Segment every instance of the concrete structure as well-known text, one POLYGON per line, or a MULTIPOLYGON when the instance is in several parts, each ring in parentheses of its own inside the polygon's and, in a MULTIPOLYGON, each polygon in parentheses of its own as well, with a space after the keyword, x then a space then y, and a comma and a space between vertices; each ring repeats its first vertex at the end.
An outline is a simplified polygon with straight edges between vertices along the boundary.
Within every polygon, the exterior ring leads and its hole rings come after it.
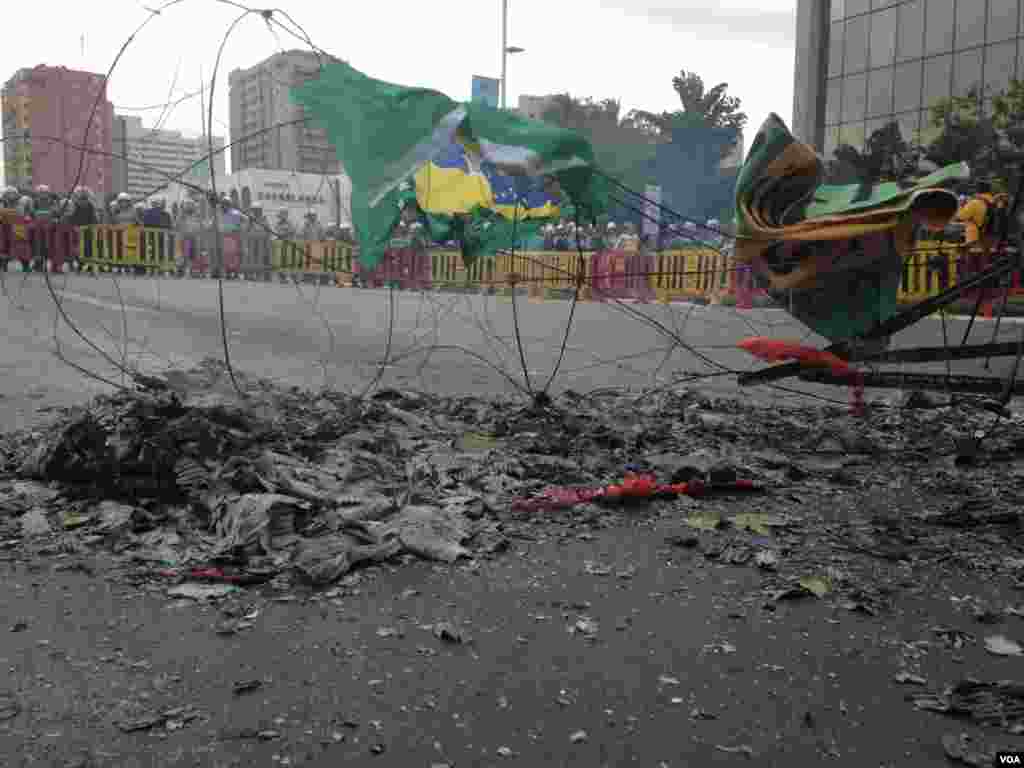
POLYGON ((113 107, 106 94, 105 77, 100 74, 41 65, 19 70, 4 86, 2 93, 4 141, 4 162, 6 183, 29 188, 45 183, 56 193, 68 192, 77 183, 89 187, 100 196, 110 192, 112 185, 112 137, 113 107))
POLYGON ((828 0, 798 0, 797 11, 797 27, 795 61, 795 86, 791 130, 797 138, 820 149, 824 140, 826 69, 828 53, 829 13, 828 0))
MULTIPOLYGON (((190 138, 177 131, 144 128, 140 117, 116 115, 114 120, 113 131, 113 193, 126 192, 134 198, 151 196, 168 182, 168 176, 177 176, 210 153, 207 137, 190 138)), ((211 158, 214 173, 220 176, 225 174, 225 152, 220 152, 211 158)), ((223 149, 225 142, 224 137, 213 137, 213 149, 223 149)), ((194 173, 189 176, 190 181, 196 182, 199 176, 194 173)))
MULTIPOLYGON (((301 224, 307 211, 313 209, 321 223, 337 222, 342 225, 351 224, 351 181, 343 174, 332 175, 306 174, 275 170, 247 169, 227 175, 218 175, 215 180, 218 194, 227 194, 244 210, 254 207, 261 207, 267 220, 274 221, 280 209, 286 210, 293 225, 301 224)), ((164 193, 169 205, 181 202, 190 196, 190 189, 175 183, 164 193)), ((210 188, 209 181, 201 185, 210 188)))
POLYGON ((292 50, 276 54, 248 69, 232 71, 229 75, 231 166, 233 172, 249 169, 285 170, 303 173, 341 173, 341 167, 335 148, 327 139, 325 130, 318 125, 295 122, 305 117, 305 109, 291 101, 288 94, 290 89, 319 75, 320 58, 312 51, 292 50))
POLYGON ((895 120, 904 138, 929 142, 939 134, 931 121, 930 108, 938 101, 976 89, 982 96, 982 110, 989 106, 992 95, 1005 89, 1011 79, 1023 77, 1024 3, 1019 0, 797 0, 797 52, 793 125, 796 134, 829 154, 841 143, 860 148, 874 131, 895 120))
POLYGON ((543 114, 549 107, 553 98, 552 96, 539 96, 521 95, 518 100, 518 112, 525 117, 539 120, 543 118, 543 114))

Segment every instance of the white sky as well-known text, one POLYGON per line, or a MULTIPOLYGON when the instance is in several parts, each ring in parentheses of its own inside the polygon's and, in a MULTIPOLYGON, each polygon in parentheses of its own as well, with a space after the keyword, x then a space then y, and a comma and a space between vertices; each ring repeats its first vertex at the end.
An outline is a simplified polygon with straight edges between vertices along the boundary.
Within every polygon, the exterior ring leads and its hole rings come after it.
MULTIPOLYGON (((670 81, 683 68, 700 73, 709 86, 726 81, 749 115, 748 139, 772 110, 788 122, 792 111, 796 0, 575 0, 571 4, 539 0, 509 0, 508 43, 527 49, 508 58, 509 106, 515 106, 520 94, 540 95, 567 91, 577 97, 619 98, 625 112, 634 107, 658 112, 679 106, 670 81)), ((106 73, 123 45, 151 14, 147 8, 164 8, 129 42, 110 79, 109 92, 117 113, 142 116, 145 127, 163 126, 198 135, 207 120, 197 97, 186 100, 167 111, 127 109, 163 104, 210 85, 220 45, 233 20, 241 14, 242 3, 213 0, 183 0, 167 8, 157 0, 52 0, 33 9, 53 20, 42 35, 5 35, 0 50, 0 81, 6 81, 17 69, 43 63, 106 73)), ((273 7, 286 11, 319 47, 345 60, 368 75, 395 83, 434 88, 457 100, 469 99, 472 74, 500 77, 501 0, 348 0, 274 0, 273 7)), ((214 99, 214 133, 228 137, 228 74, 232 68, 248 67, 279 50, 304 46, 299 40, 276 27, 273 34, 260 16, 251 13, 228 38, 219 66, 214 99)))

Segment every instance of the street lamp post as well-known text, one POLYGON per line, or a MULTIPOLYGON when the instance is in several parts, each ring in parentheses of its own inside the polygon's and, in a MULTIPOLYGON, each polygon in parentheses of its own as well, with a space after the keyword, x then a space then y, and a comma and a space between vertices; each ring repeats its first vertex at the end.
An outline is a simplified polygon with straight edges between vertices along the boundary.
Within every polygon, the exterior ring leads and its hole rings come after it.
POLYGON ((503 109, 507 107, 507 54, 521 53, 525 49, 514 46, 508 46, 507 41, 507 30, 508 0, 502 0, 502 48, 501 91, 501 106, 503 109))
POLYGON ((501 108, 506 108, 507 101, 506 97, 507 85, 507 55, 508 51, 507 38, 507 28, 508 0, 502 0, 502 59, 501 82, 501 108))

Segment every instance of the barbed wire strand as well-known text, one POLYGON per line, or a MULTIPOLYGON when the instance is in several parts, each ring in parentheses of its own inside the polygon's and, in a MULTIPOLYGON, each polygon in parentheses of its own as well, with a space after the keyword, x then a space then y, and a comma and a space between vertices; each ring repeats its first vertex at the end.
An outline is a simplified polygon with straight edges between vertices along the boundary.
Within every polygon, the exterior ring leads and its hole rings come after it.
MULTIPOLYGON (((218 303, 224 359, 231 382, 237 394, 244 400, 248 397, 242 390, 237 379, 231 362, 224 306, 223 280, 224 276, 224 257, 223 244, 220 234, 220 222, 217 210, 228 210, 217 197, 216 176, 211 167, 209 177, 211 185, 211 203, 218 206, 213 216, 215 257, 217 262, 218 303)), ((207 136, 209 154, 214 153, 213 140, 213 114, 217 77, 221 59, 227 43, 231 35, 241 22, 252 14, 252 10, 246 10, 233 21, 225 33, 219 46, 210 82, 210 93, 208 109, 207 136)))
MULTIPOLYGON (((84 147, 88 147, 88 138, 90 130, 96 118, 96 114, 104 96, 111 75, 135 38, 158 14, 151 12, 122 45, 103 79, 85 127, 82 143, 84 147)), ((120 368, 117 362, 103 350, 84 335, 67 314, 53 287, 48 270, 44 270, 44 280, 51 297, 57 307, 62 319, 77 336, 94 349, 115 368, 120 368)), ((84 170, 87 155, 84 150, 80 155, 79 165, 72 190, 79 186, 84 170)), ((168 0, 158 9, 160 11, 178 4, 185 0, 168 0)), ((63 218, 70 203, 70 196, 61 207, 60 217, 63 218)), ((126 373, 136 380, 138 376, 133 372, 128 372, 121 368, 121 373, 126 373)))
MULTIPOLYGON (((555 369, 547 385, 545 385, 545 391, 549 388, 559 369, 566 349, 568 345, 568 337, 571 331, 573 314, 575 311, 575 307, 578 300, 579 288, 579 275, 580 271, 579 267, 576 271, 574 282, 576 286, 573 303, 570 309, 570 316, 567 325, 559 355, 559 361, 556 365, 555 369)), ((521 355, 521 362, 524 367, 524 373, 526 374, 529 390, 532 394, 532 386, 529 381, 529 372, 525 364, 525 359, 523 349, 523 344, 521 335, 517 326, 516 331, 516 343, 521 355)), ((228 354, 226 336, 226 325, 223 321, 223 293, 222 278, 219 278, 219 284, 220 308, 222 323, 221 322, 222 332, 225 338, 223 340, 225 347, 225 353, 228 354)), ((213 100, 211 95, 210 112, 210 116, 211 122, 209 128, 206 133, 208 138, 210 138, 210 156, 213 156, 212 139, 212 112, 213 100)), ((391 333, 393 329, 394 299, 394 287, 392 286, 389 292, 389 299, 391 304, 392 314, 392 319, 389 323, 389 333, 391 333)), ((683 344, 681 339, 677 338, 679 334, 670 333, 667 334, 683 347, 693 350, 697 348, 690 345, 683 344)), ((630 313, 636 312, 632 308, 622 304, 621 302, 616 299, 616 304, 630 313)), ((577 236, 577 244, 580 257, 578 260, 578 264, 582 264, 582 249, 579 244, 578 235, 577 236)), ((214 180, 212 184, 214 197, 216 194, 216 181, 214 180)), ((384 368, 378 368, 378 381, 384 368)), ((515 293, 513 290, 513 308, 515 313, 515 293)), ((219 242, 219 227, 215 222, 215 227, 217 231, 219 242)), ((707 364, 714 364, 714 361, 706 360, 707 364)), ((386 353, 385 360, 389 359, 390 355, 386 353)), ((651 319, 644 317, 645 321, 650 322, 651 319)), ((270 229, 266 225, 261 223, 265 228, 270 229)), ((450 346, 450 348, 458 349, 458 347, 450 346)), ((122 313, 124 308, 122 299, 122 313)), ((228 35, 225 35, 225 44, 228 35)), ((280 126, 273 126, 270 130, 277 127, 280 126)), ((323 179, 321 179, 321 188, 323 183, 323 179)), ((231 3, 225 3, 232 5, 238 5, 231 3)), ((703 374, 706 376, 715 374, 703 374)), ((301 121, 294 121, 297 122, 306 122, 303 120, 301 121)), ((218 65, 220 57, 218 54, 218 65)), ((168 5, 175 4, 173 3, 168 3, 168 5)), ((223 47, 224 43, 222 43, 222 51, 223 47)), ((286 240, 286 242, 290 242, 290 240, 286 240)), ((211 84, 211 91, 212 89, 212 82, 211 84)), ((251 9, 245 9, 248 11, 251 9)), ((230 34, 230 28, 228 34, 230 34)), ((180 2, 180 0, 175 1, 180 2)))

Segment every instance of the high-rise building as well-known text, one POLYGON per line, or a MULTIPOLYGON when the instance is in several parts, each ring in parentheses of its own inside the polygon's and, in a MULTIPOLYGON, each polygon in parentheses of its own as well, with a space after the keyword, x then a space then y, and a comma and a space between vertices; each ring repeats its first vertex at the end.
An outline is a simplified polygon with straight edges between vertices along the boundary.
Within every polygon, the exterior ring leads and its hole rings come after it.
POLYGON ((4 86, 2 91, 5 177, 7 184, 24 187, 47 185, 56 193, 69 192, 76 183, 90 188, 98 195, 109 193, 112 183, 112 136, 113 106, 107 98, 105 77, 99 74, 40 65, 19 70, 4 86))
MULTIPOLYGON (((166 187, 171 177, 179 176, 210 154, 209 142, 206 137, 190 138, 177 131, 144 128, 140 117, 116 115, 113 127, 113 192, 124 192, 135 198, 151 196, 166 187)), ((226 141, 222 137, 213 137, 214 154, 208 163, 219 177, 225 174, 225 154, 222 150, 226 141)), ((203 172, 192 173, 187 178, 193 181, 202 177, 203 172)))
POLYGON ((1024 78, 1024 2, 1020 0, 798 0, 794 115, 793 133, 830 155, 837 145, 847 144, 860 148, 875 130, 896 121, 904 138, 928 142, 939 134, 932 122, 929 107, 952 96, 965 96, 974 88, 982 95, 982 110, 990 108, 992 95, 1004 90, 1012 78, 1024 78))
POLYGON ((307 173, 337 174, 341 172, 341 163, 323 128, 311 122, 301 122, 306 110, 288 97, 290 89, 319 76, 321 60, 313 51, 291 50, 276 54, 248 69, 232 71, 229 76, 231 156, 232 172, 248 169, 285 170, 307 173))

